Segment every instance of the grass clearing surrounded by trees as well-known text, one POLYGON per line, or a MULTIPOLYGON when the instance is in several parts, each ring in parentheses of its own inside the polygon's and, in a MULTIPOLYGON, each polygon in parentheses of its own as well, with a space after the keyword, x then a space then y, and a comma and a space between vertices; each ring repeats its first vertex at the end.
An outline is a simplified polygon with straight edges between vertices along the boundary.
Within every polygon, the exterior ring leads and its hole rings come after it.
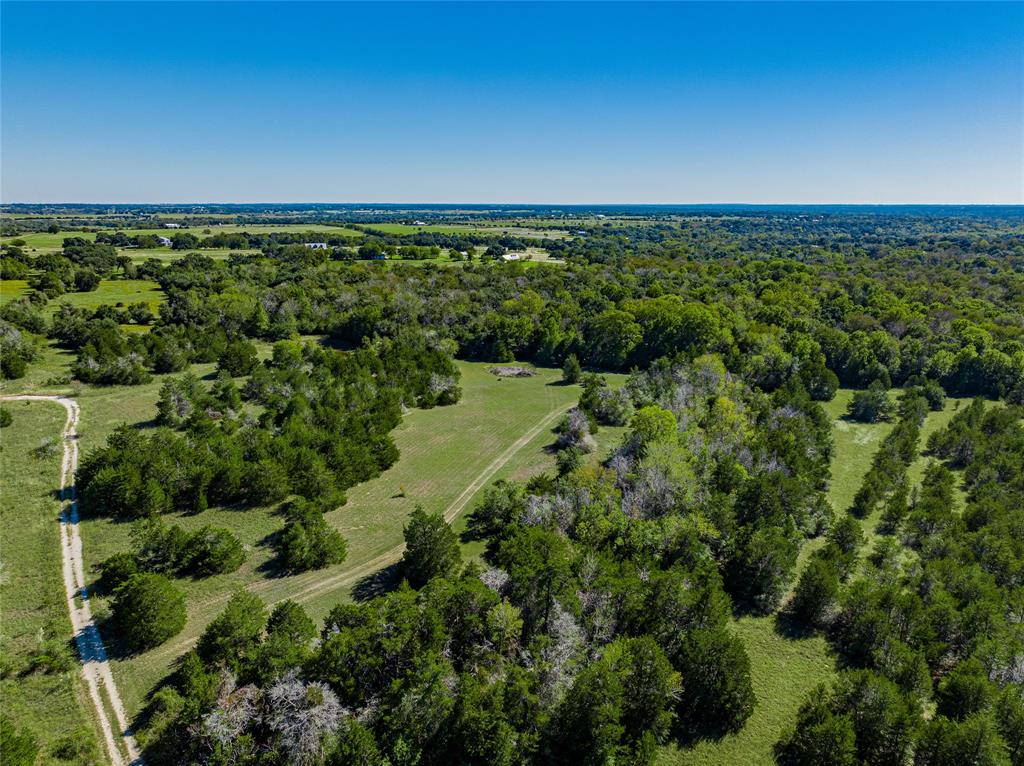
MULTIPOLYGON (((759 704, 741 732, 716 741, 703 741, 690 749, 664 748, 659 751, 659 766, 731 766, 735 764, 773 764, 772 748, 784 729, 795 724, 798 708, 818 684, 831 682, 836 674, 836 658, 821 633, 796 638, 783 635, 777 628, 775 616, 747 616, 733 620, 733 628, 743 640, 750 658, 752 679, 759 704)), ((844 419, 854 393, 853 389, 840 389, 832 401, 822 404, 833 423, 834 450, 830 466, 831 476, 828 499, 837 515, 847 512, 881 442, 893 427, 894 422, 860 423, 844 419)), ((942 411, 929 412, 922 427, 918 457, 909 469, 912 486, 920 484, 928 458, 920 454, 925 449, 928 435, 946 426, 963 400, 947 398, 942 411)), ((861 549, 862 556, 869 552, 876 536, 875 529, 881 514, 880 509, 862 520, 865 542, 861 549)), ((800 553, 793 581, 794 586, 810 555, 824 544, 823 538, 816 538, 805 544, 800 553)))
MULTIPOLYGON (((141 711, 147 696, 238 587, 250 588, 269 604, 288 598, 298 599, 317 621, 338 601, 350 599, 353 588, 371 590, 390 573, 377 571, 394 562, 408 516, 418 503, 429 511, 452 511, 457 505, 456 527, 491 481, 501 478, 526 478, 542 471, 553 472, 554 456, 544 450, 556 438, 551 430, 564 412, 578 401, 580 387, 560 385, 561 370, 539 368, 531 378, 500 379, 488 372, 489 363, 459 362, 464 396, 457 405, 410 411, 392 434, 402 454, 398 462, 378 478, 349 489, 347 504, 325 516, 348 540, 348 558, 343 564, 298 575, 277 576, 268 539, 284 526, 284 518, 271 508, 212 508, 197 515, 169 514, 166 520, 190 531, 207 524, 229 528, 247 548, 247 560, 236 572, 198 580, 180 579, 175 581, 186 590, 189 616, 185 630, 162 647, 134 656, 119 656, 112 650, 111 663, 121 694, 131 714, 141 711)), ((81 443, 83 454, 104 444, 108 435, 123 421, 147 427, 155 414, 156 395, 166 376, 155 376, 153 382, 142 386, 85 387, 78 394, 82 412, 81 443)), ((109 555, 129 548, 130 524, 90 516, 84 507, 81 525, 86 565, 91 569, 109 555)), ((600 450, 593 456, 603 455, 624 429, 603 428, 598 434, 600 450)), ((97 596, 92 605, 98 615, 109 608, 106 597, 97 596)), ((214 365, 193 365, 196 374, 210 376, 214 365)), ((621 384, 625 375, 608 375, 611 385, 621 384)), ((472 543, 465 548, 467 558, 477 553, 472 543)), ((88 572, 87 577, 95 585, 96 572, 88 572)))
POLYGON ((96 290, 87 292, 72 292, 66 293, 46 303, 45 311, 55 313, 61 303, 67 303, 75 307, 94 310, 102 305, 125 306, 134 303, 145 302, 154 313, 158 313, 160 304, 164 301, 164 293, 156 282, 149 280, 102 280, 96 290))

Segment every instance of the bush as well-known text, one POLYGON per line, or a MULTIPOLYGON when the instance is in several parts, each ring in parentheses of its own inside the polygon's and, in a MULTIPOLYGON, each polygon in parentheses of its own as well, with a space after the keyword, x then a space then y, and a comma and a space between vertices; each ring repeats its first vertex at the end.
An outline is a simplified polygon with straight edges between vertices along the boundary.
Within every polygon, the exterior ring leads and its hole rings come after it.
POLYGON ((573 472, 581 467, 584 461, 584 454, 580 448, 575 446, 571 446, 559 451, 556 456, 556 464, 559 476, 564 476, 573 472))
POLYGON ((792 600, 791 607, 794 617, 808 627, 822 627, 828 620, 829 614, 838 600, 840 588, 839 577, 832 563, 822 557, 816 556, 807 565, 800 577, 792 600))
POLYGON ((103 591, 107 593, 113 593, 133 576, 140 571, 134 555, 127 552, 121 552, 112 555, 103 561, 99 566, 101 574, 101 582, 103 591))
POLYGON ((16 730, 12 722, 4 716, 0 716, 0 752, 4 766, 32 766, 35 762, 39 751, 39 747, 33 735, 25 729, 16 730))
POLYGON ((250 651, 256 647, 267 622, 267 617, 264 605, 258 596, 240 589, 229 601, 222 613, 209 624, 201 636, 196 648, 198 655, 207 666, 225 665, 235 670, 250 651))
POLYGON ((75 666, 75 658, 67 642, 54 639, 44 640, 41 645, 30 657, 28 665, 29 672, 40 672, 47 674, 68 672, 75 666))
POLYGON ((245 554, 241 543, 229 530, 217 527, 204 526, 189 537, 184 554, 184 568, 195 576, 200 577, 233 572, 244 562, 245 554))
POLYGON ((343 562, 347 554, 347 544, 341 534, 327 523, 321 512, 301 500, 293 505, 289 512, 289 520, 278 541, 278 553, 281 566, 289 571, 298 572, 322 568, 343 562))
POLYGON ((848 417, 859 422, 872 423, 890 419, 896 411, 896 404, 889 395, 882 383, 877 380, 871 384, 867 390, 859 391, 855 393, 848 409, 848 417))
POLYGON ((756 704, 750 673, 750 662, 742 641, 723 628, 711 630, 694 630, 682 644, 680 654, 673 663, 681 673, 683 690, 680 695, 678 706, 680 725, 694 732, 716 733, 737 732, 751 715, 756 704))
POLYGON ((237 377, 250 374, 258 363, 256 348, 252 343, 244 339, 236 339, 228 343, 218 362, 218 370, 224 370, 233 377, 237 377))
POLYGON ((4 379, 12 380, 22 378, 25 374, 27 365, 25 359, 18 353, 11 351, 6 351, 0 361, 0 373, 4 379))
POLYGON ((113 606, 113 620, 126 646, 133 650, 139 651, 158 646, 182 630, 186 621, 185 596, 166 576, 152 573, 140 573, 132 576, 117 589, 113 606))
POLYGON ((575 384, 579 382, 582 375, 582 369, 578 359, 575 354, 569 354, 566 358, 563 367, 563 382, 567 384, 575 384))
POLYGON ((90 757, 93 753, 93 736, 89 729, 80 728, 58 739, 51 748, 51 754, 58 759, 65 761, 73 761, 81 763, 89 762, 90 757))
POLYGON ((0 407, 0 428, 10 426, 13 420, 13 417, 10 411, 6 408, 0 407))

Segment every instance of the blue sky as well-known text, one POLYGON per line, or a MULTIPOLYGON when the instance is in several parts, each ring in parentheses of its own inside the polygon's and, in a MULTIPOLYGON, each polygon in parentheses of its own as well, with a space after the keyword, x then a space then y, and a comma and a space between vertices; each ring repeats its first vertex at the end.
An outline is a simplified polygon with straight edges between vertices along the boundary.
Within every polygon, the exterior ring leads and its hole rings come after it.
POLYGON ((0 197, 4 201, 168 202, 223 201, 662 203, 717 202, 1024 203, 1024 3, 705 3, 453 3, 50 3, 2 2, 0 23, 0 197))

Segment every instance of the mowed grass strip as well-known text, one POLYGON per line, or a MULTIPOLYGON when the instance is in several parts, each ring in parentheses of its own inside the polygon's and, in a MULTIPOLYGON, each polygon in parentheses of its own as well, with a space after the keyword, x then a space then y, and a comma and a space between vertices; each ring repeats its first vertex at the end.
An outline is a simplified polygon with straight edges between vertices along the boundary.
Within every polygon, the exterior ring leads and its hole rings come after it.
MULTIPOLYGON (((745 616, 733 621, 732 627, 744 642, 751 662, 752 680, 758 704, 742 731, 717 741, 704 741, 689 749, 664 748, 659 752, 658 765, 663 766, 714 766, 773 764, 771 749, 783 730, 795 723, 797 711, 807 694, 820 683, 827 683, 836 676, 835 660, 823 636, 795 638, 784 635, 777 630, 775 616, 745 616)), ((869 467, 877 446, 891 428, 891 424, 862 424, 844 420, 844 415, 854 392, 843 388, 824 407, 833 424, 834 449, 830 464, 831 476, 828 498, 837 514, 846 512, 869 467)), ((824 542, 819 538, 806 543, 798 559, 797 572, 801 571, 809 557, 824 542)))
MULTIPOLYGON (((732 766, 736 764, 773 764, 771 749, 783 730, 795 724, 797 710, 807 695, 819 684, 831 682, 836 672, 835 658, 822 635, 792 639, 777 632, 775 617, 748 617, 733 621, 733 628, 744 641, 751 661, 754 688, 758 698, 758 705, 743 731, 716 742, 702 742, 692 749, 681 751, 673 747, 661 749, 657 762, 662 766, 732 766)), ((837 514, 846 513, 871 464, 879 445, 893 427, 893 423, 864 424, 846 420, 844 416, 854 393, 851 389, 841 389, 832 401, 823 405, 832 420, 834 444, 828 498, 837 514)), ((924 451, 929 434, 946 426, 964 400, 947 398, 943 411, 929 412, 922 427, 919 450, 924 451)), ((861 553, 867 554, 877 537, 874 531, 881 513, 880 508, 862 521, 866 541, 861 553)), ((806 543, 797 563, 797 577, 812 553, 824 543, 819 537, 806 543)), ((920 453, 909 470, 912 486, 920 483, 928 459, 920 453)))
POLYGON ((18 728, 30 729, 42 747, 38 764, 62 763, 97 764, 102 756, 97 744, 99 733, 89 712, 92 707, 80 675, 64 593, 58 517, 60 506, 53 492, 58 488, 61 456, 60 435, 66 418, 63 408, 51 402, 3 402, 13 415, 13 423, 0 432, 0 475, 4 484, 0 497, 0 528, 2 535, 0 582, 0 691, 4 712, 18 728), (32 658, 45 649, 62 655, 67 669, 54 672, 32 669, 32 658), (30 453, 48 438, 56 446, 48 457, 36 458, 30 453))

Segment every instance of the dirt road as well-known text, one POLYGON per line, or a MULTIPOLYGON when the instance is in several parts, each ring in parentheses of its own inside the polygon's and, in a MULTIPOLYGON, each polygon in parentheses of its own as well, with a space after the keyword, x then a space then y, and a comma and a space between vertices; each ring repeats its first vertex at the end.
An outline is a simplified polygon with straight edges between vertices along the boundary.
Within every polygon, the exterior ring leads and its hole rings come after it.
POLYGON ((78 528, 78 513, 74 477, 78 462, 77 428, 79 420, 79 406, 73 399, 61 396, 33 395, 0 396, 5 401, 44 401, 57 403, 64 407, 67 417, 62 434, 63 450, 60 478, 61 513, 60 518, 63 576, 69 613, 82 668, 82 673, 99 722, 110 761, 115 766, 123 766, 127 762, 133 766, 140 766, 143 762, 138 746, 131 732, 123 704, 114 681, 100 633, 92 615, 85 581, 81 539, 78 528))

